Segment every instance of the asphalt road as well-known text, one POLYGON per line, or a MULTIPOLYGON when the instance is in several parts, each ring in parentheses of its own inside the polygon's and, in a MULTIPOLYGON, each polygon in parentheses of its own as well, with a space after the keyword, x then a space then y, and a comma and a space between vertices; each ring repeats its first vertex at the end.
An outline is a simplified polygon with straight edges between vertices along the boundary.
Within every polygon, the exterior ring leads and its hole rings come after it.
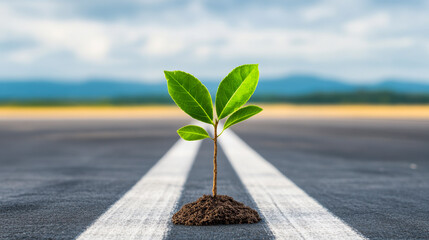
POLYGON ((176 129, 187 122, 141 121, 48 121, 0 122, 0 239, 73 239, 95 220, 138 181, 164 154, 177 140, 176 129))
MULTIPOLYGON (((312 197, 349 225, 370 239, 429 239, 429 121, 407 120, 251 120, 232 128, 236 133, 267 160, 312 197)), ((188 122, 181 120, 75 121, 0 121, 0 239, 73 239, 82 232, 126 192, 149 170, 178 139, 175 130, 188 122)), ((265 220, 257 224, 251 225, 196 227, 174 226, 170 224, 166 239, 271 239, 272 235, 265 220)), ((212 165, 212 145, 205 139, 192 168, 176 209, 200 196, 211 192, 212 165)), ((252 207, 257 208, 221 150, 219 157, 219 193, 229 195, 252 207)))
POLYGON ((292 120, 286 121, 252 121, 234 128, 235 132, 253 148, 305 191, 333 213, 365 236, 371 239, 429 239, 429 121, 405 120, 292 120))

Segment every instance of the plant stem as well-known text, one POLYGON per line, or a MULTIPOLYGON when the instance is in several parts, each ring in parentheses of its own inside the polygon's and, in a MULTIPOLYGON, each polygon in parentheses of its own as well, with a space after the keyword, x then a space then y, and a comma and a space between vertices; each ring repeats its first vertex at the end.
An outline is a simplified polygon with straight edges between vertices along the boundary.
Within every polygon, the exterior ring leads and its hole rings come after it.
POLYGON ((214 126, 214 139, 213 137, 214 145, 213 167, 214 165, 213 173, 213 187, 212 189, 213 197, 216 197, 217 195, 217 136, 218 138, 217 133, 218 120, 216 120, 214 126))

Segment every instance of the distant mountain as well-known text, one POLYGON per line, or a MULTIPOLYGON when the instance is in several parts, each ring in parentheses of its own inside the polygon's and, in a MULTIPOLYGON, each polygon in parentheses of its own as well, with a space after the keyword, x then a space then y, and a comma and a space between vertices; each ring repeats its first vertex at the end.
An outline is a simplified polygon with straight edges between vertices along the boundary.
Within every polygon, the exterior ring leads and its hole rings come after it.
POLYGON ((257 88, 257 94, 270 94, 290 96, 307 94, 319 92, 349 92, 355 90, 360 87, 353 85, 334 80, 311 76, 301 75, 295 75, 282 78, 273 79, 269 79, 260 82, 257 88))
MULTIPOLYGON (((91 100, 124 97, 168 97, 167 86, 165 81, 155 84, 132 82, 109 80, 90 80, 82 82, 61 82, 37 80, 29 80, 23 81, 0 81, 0 100, 21 100, 42 99, 47 100, 51 99, 72 100, 91 100)), ((429 84, 415 83, 398 80, 389 80, 371 85, 357 85, 345 83, 341 81, 313 76, 301 75, 295 75, 282 78, 272 79, 261 79, 254 96, 265 96, 269 95, 282 96, 295 96, 306 95, 316 93, 343 93, 359 91, 387 91, 397 93, 420 93, 429 94, 429 84)), ((212 81, 204 81, 214 97, 219 82, 212 81)))
POLYGON ((0 81, 0 100, 44 99, 64 99, 68 100, 79 99, 85 99, 89 100, 96 99, 144 95, 145 96, 168 96, 166 83, 153 84, 129 82, 109 81, 102 81, 98 80, 73 83, 67 82, 32 81, 4 82, 0 81))
POLYGON ((390 91, 400 93, 429 93, 429 84, 419 83, 412 83, 406 82, 399 80, 387 80, 369 87, 369 89, 374 90, 390 91))

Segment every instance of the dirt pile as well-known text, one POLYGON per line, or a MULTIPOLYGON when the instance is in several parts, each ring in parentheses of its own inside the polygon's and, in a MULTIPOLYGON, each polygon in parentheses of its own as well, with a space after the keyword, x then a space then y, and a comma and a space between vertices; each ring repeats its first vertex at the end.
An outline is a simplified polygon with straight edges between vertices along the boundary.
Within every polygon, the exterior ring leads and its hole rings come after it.
POLYGON ((205 195, 196 201, 185 205, 176 213, 172 216, 172 221, 174 224, 189 225, 209 225, 232 224, 247 224, 260 222, 261 218, 257 212, 244 204, 236 201, 231 197, 224 195, 217 195, 215 198, 210 195, 205 195))

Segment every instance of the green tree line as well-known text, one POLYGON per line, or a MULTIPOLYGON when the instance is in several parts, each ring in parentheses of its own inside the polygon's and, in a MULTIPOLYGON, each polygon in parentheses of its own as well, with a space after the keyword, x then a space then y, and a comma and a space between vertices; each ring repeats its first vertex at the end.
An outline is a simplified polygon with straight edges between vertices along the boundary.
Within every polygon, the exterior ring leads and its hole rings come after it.
MULTIPOLYGON (((273 103, 313 104, 429 104, 429 94, 418 94, 398 93, 386 91, 355 91, 357 92, 339 93, 316 93, 304 95, 292 96, 283 96, 266 94, 266 95, 257 94, 250 99, 250 102, 273 103)), ((0 105, 5 106, 65 106, 88 105, 100 106, 107 105, 115 105, 119 106, 136 105, 165 104, 165 105, 174 104, 173 100, 168 96, 151 97, 139 96, 133 96, 131 97, 124 97, 97 99, 83 99, 79 100, 61 99, 40 99, 18 100, 0 100, 0 105)))

